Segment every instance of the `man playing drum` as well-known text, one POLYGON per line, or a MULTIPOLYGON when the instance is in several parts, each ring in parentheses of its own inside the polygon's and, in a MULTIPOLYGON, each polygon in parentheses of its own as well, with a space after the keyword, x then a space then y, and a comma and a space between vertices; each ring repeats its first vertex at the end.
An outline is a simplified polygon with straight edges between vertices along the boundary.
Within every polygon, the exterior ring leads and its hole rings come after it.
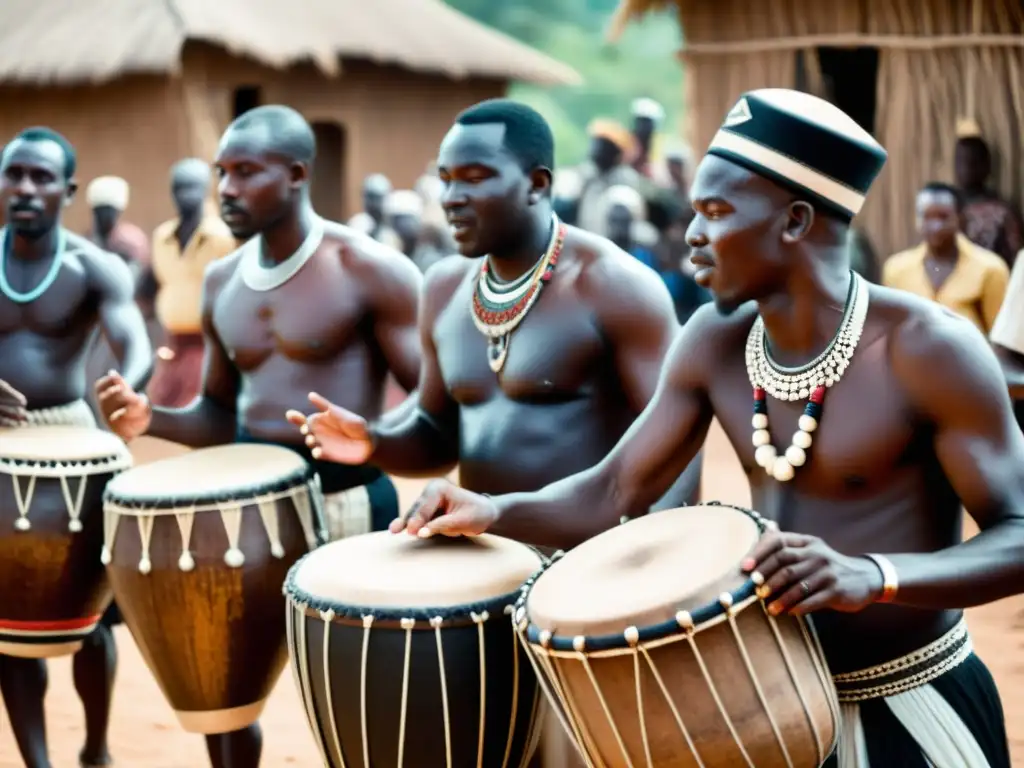
MULTIPOLYGON (((152 368, 152 352, 141 313, 133 299, 133 278, 122 258, 106 252, 61 226, 61 213, 75 195, 76 153, 64 137, 48 128, 30 128, 13 139, 0 156, 0 196, 9 226, 0 230, 0 427, 43 425, 95 426, 95 417, 84 399, 87 391, 86 361, 98 328, 122 366, 123 378, 135 387, 144 387, 152 368)), ((85 708, 87 736, 80 758, 83 766, 110 764, 106 738, 117 657, 111 625, 120 621, 114 605, 74 658, 74 682, 85 708)), ((43 660, 0 657, 0 684, 19 748, 29 768, 45 768, 50 765, 47 754, 43 702, 48 678, 43 660)))
POLYGON ((700 283, 714 291, 716 307, 699 309, 669 353, 655 399, 615 449, 594 468, 530 494, 481 497, 438 480, 426 489, 407 518, 392 527, 418 535, 496 533, 566 548, 614 526, 625 516, 636 517, 676 478, 701 444, 713 416, 719 419, 748 474, 755 508, 782 529, 767 535, 742 563, 773 614, 812 614, 842 702, 844 735, 832 765, 956 768, 1010 766, 1002 709, 993 679, 972 650, 961 609, 1004 598, 1024 589, 1024 438, 1015 423, 997 362, 976 328, 931 302, 865 283, 851 273, 846 242, 848 227, 887 156, 874 139, 834 106, 807 94, 775 89, 747 93, 730 112, 697 172, 691 193, 696 216, 688 231, 700 283), (961 504, 972 514, 983 532, 961 544, 961 504))
MULTIPOLYGON (((321 411, 308 419, 297 411, 288 415, 324 459, 351 464, 372 461, 395 475, 430 475, 459 462, 461 483, 477 492, 500 493, 531 490, 594 465, 615 444, 654 394, 659 367, 678 328, 669 296, 658 276, 603 238, 563 224, 554 216, 550 194, 554 151, 551 129, 537 112, 512 100, 492 100, 475 105, 460 114, 440 147, 439 172, 446 188, 443 204, 463 259, 445 259, 427 272, 420 332, 424 353, 417 408, 406 419, 374 424, 341 406, 313 398, 321 411)), ((701 466, 698 461, 672 496, 695 499, 701 466)))
MULTIPOLYGON (((127 440, 145 433, 194 447, 211 446, 235 441, 280 444, 304 454, 319 473, 325 495, 328 530, 332 538, 384 529, 397 512, 397 494, 391 480, 373 465, 347 467, 315 461, 284 417, 287 409, 305 400, 310 389, 326 393, 354 411, 373 419, 381 413, 389 370, 408 391, 414 388, 419 372, 420 354, 416 323, 420 278, 418 270, 401 254, 345 226, 319 218, 311 206, 309 184, 315 156, 315 140, 311 127, 296 111, 278 105, 253 109, 230 125, 222 139, 216 160, 222 215, 235 237, 247 245, 208 266, 203 289, 202 320, 206 346, 202 392, 187 408, 154 408, 116 373, 96 383, 102 410, 112 429, 127 440)), ((257 725, 242 732, 207 738, 214 765, 257 765, 262 743, 257 725)))
MULTIPOLYGON (((438 167, 445 189, 443 204, 462 258, 447 258, 428 270, 420 329, 424 352, 418 409, 401 422, 370 424, 344 408, 314 398, 321 411, 309 420, 325 459, 347 463, 371 461, 398 475, 430 475, 458 463, 461 483, 476 492, 499 493, 533 490, 594 465, 611 449, 654 394, 659 369, 678 327, 670 297, 659 276, 605 239, 559 222, 552 210, 551 187, 554 151, 551 129, 539 113, 512 100, 494 100, 478 104, 459 115, 440 148, 438 167)), ((658 506, 671 507, 698 498, 701 464, 698 456, 658 506)), ((292 422, 305 427, 304 415, 291 413, 292 422)))

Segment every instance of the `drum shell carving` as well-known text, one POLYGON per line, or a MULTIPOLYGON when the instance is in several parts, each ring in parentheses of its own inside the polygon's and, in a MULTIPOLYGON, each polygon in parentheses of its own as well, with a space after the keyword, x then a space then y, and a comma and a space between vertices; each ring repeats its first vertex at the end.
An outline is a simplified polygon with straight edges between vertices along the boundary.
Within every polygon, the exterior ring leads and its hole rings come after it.
MULTIPOLYGON (((310 549, 309 530, 303 525, 293 495, 285 491, 273 499, 232 501, 239 518, 237 548, 244 556, 244 563, 234 567, 225 562, 231 546, 221 511, 212 508, 184 514, 192 514, 188 569, 182 569, 182 535, 177 513, 172 510, 138 509, 136 518, 123 506, 113 515, 108 495, 108 527, 116 515, 116 535, 111 546, 107 571, 118 605, 147 663, 185 730, 200 733, 220 733, 240 729, 256 721, 288 658, 282 587, 289 568, 310 549), (277 556, 262 517, 267 512, 272 504, 277 524, 277 556), (148 546, 144 546, 140 518, 153 521, 148 546)), ((318 484, 302 480, 293 493, 314 496, 312 508, 318 511, 318 484)))

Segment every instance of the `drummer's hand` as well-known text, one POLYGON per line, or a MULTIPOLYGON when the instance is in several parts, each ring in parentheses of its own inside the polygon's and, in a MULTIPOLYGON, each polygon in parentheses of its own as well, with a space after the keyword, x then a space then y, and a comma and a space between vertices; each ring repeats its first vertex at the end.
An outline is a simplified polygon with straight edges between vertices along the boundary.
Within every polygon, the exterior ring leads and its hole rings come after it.
POLYGON ((27 420, 27 399, 22 393, 0 378, 0 423, 24 424, 27 420))
POLYGON ((771 615, 787 613, 802 615, 828 608, 842 612, 857 612, 875 602, 883 593, 884 582, 879 568, 870 559, 840 554, 816 537, 773 531, 763 537, 741 565, 742 570, 750 574, 755 583, 762 582, 758 589, 758 596, 766 600, 771 615))
POLYGON ((145 395, 135 392, 119 373, 112 370, 95 383, 95 390, 101 413, 108 427, 126 442, 142 435, 149 429, 152 416, 151 404, 145 395))
POLYGON ((493 502, 487 497, 470 492, 442 479, 430 482, 407 513, 393 521, 390 526, 391 533, 398 533, 404 530, 410 534, 425 538, 438 534, 448 536, 474 536, 484 532, 498 519, 498 512, 493 502))
POLYGON ((323 459, 341 464, 358 465, 365 464, 373 452, 374 446, 368 423, 360 416, 332 403, 316 393, 309 393, 309 400, 320 411, 308 417, 296 410, 287 410, 286 415, 287 420, 299 428, 315 459, 323 459))

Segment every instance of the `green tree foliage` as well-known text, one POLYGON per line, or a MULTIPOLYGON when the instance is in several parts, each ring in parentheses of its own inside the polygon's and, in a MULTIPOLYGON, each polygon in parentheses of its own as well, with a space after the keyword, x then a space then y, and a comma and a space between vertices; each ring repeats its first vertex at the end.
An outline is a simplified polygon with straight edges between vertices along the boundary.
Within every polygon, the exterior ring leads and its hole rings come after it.
POLYGON ((593 117, 607 117, 628 123, 630 104, 635 97, 648 96, 660 102, 666 109, 665 131, 679 134, 682 94, 682 70, 676 54, 682 45, 677 18, 668 14, 653 14, 641 21, 632 23, 620 40, 613 44, 606 42, 606 30, 618 0, 448 0, 453 7, 574 67, 584 78, 584 85, 576 87, 546 88, 523 84, 514 85, 509 95, 534 106, 549 120, 555 133, 558 164, 578 163, 586 152, 586 126, 593 117))

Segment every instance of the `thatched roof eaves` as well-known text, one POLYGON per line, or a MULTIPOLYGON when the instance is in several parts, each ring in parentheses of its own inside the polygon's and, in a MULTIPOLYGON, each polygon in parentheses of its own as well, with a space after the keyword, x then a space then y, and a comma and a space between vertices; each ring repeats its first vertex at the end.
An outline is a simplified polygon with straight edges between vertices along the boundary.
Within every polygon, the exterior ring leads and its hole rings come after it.
POLYGON ((3 0, 0 4, 0 83, 29 85, 99 83, 127 74, 177 72, 185 43, 195 41, 209 42, 277 69, 312 60, 327 74, 335 74, 339 59, 354 58, 457 78, 487 77, 556 85, 579 83, 581 78, 572 68, 462 14, 438 0, 3 0))

